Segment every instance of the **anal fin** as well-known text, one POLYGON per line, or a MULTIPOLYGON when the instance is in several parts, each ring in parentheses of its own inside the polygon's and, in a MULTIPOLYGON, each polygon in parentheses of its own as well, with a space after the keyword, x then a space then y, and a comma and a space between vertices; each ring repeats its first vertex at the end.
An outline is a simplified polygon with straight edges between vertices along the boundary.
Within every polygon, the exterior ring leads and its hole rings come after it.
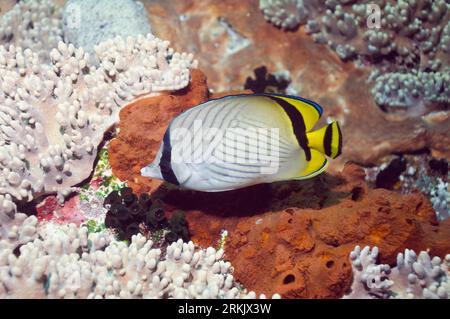
POLYGON ((294 179, 298 180, 307 179, 314 177, 320 174, 324 171, 325 171, 328 166, 328 161, 324 155, 320 152, 314 149, 311 149, 311 160, 307 162, 307 165, 305 169, 301 172, 300 172, 299 176, 294 178, 294 179))

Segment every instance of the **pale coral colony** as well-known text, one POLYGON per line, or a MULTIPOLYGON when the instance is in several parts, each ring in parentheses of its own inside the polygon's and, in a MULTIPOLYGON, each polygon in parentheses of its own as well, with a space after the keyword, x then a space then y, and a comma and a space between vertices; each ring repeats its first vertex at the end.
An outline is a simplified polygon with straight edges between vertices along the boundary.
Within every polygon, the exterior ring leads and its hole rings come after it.
MULTIPOLYGON (((196 68, 202 69, 201 39, 175 38, 176 47, 199 54, 180 53, 170 47, 170 43, 157 37, 169 37, 165 29, 152 23, 165 23, 152 15, 152 8, 169 6, 180 15, 166 21, 188 21, 192 12, 182 6, 181 1, 41 0, 1 1, 0 26, 0 298, 257 298, 307 297, 293 275, 286 276, 282 292, 271 287, 267 292, 245 280, 244 270, 232 268, 236 257, 231 250, 244 245, 261 245, 272 236, 263 231, 263 242, 247 239, 231 246, 227 255, 227 243, 236 241, 234 229, 223 229, 220 236, 205 246, 199 224, 191 223, 189 210, 210 211, 215 207, 176 207, 177 200, 166 200, 157 193, 172 192, 169 184, 148 196, 143 181, 115 175, 124 167, 108 161, 109 140, 116 137, 123 110, 143 101, 156 104, 167 95, 186 96, 186 101, 197 98, 192 74, 196 68), (123 198, 116 208, 112 202, 119 192, 123 198), (165 213, 173 217, 164 220, 165 213)), ((243 31, 228 17, 241 10, 250 10, 270 32, 286 35, 292 41, 315 41, 320 50, 327 50, 338 58, 334 63, 366 71, 369 90, 362 92, 382 114, 396 121, 419 119, 444 141, 435 149, 424 142, 422 154, 400 154, 387 143, 388 154, 365 166, 367 193, 375 192, 371 174, 380 174, 394 157, 404 157, 408 163, 398 172, 386 172, 395 179, 388 192, 400 202, 409 194, 423 199, 436 213, 431 223, 440 229, 445 249, 436 248, 431 240, 416 253, 408 246, 396 246, 397 259, 381 262, 375 240, 360 238, 345 253, 351 269, 342 290, 329 298, 450 298, 450 209, 448 160, 450 156, 449 110, 450 86, 450 2, 443 0, 358 1, 346 0, 262 0, 230 1, 228 6, 209 1, 196 1, 223 8, 223 17, 216 17, 232 43, 240 43, 230 55, 232 59, 240 59, 234 52, 271 44, 276 39, 266 38, 267 43, 256 43, 248 28, 243 31), (378 28, 368 23, 377 9, 380 15, 378 28), (433 158, 442 158, 439 170, 427 166, 433 158)), ((271 69, 271 90, 277 90, 276 82, 282 73, 287 86, 278 92, 309 96, 289 70, 271 69)), ((303 196, 312 196, 300 184, 270 189, 273 202, 281 192, 303 196)), ((243 91, 245 84, 236 76, 211 86, 243 91)), ((218 79, 212 72, 235 67, 229 57, 217 66, 204 66, 205 75, 218 79)), ((154 108, 154 130, 163 129, 169 119, 156 114, 162 109, 154 108)), ((345 161, 358 161, 350 147, 344 144, 345 161)), ((305 200, 297 197, 291 204, 301 215, 305 200)), ((344 135, 359 134, 359 128, 354 130, 344 124, 344 135)), ((268 89, 267 79, 257 79, 259 88, 268 89)), ((290 247, 302 251, 304 245, 297 240, 290 247)), ((277 65, 276 57, 267 56, 267 65, 277 65)), ((271 210, 288 211, 271 202, 271 210)), ((413 134, 429 136, 419 127, 413 134)), ((147 142, 146 146, 157 152, 157 146, 147 142)), ((318 187, 327 181, 319 180, 312 187, 318 187)), ((354 202, 360 194, 352 189, 354 202)), ((383 130, 383 125, 369 128, 375 130, 383 130)), ((220 41, 211 28, 211 37, 220 41)), ((133 147, 144 147, 137 140, 133 147)), ((213 197, 201 203, 217 200, 213 197)))

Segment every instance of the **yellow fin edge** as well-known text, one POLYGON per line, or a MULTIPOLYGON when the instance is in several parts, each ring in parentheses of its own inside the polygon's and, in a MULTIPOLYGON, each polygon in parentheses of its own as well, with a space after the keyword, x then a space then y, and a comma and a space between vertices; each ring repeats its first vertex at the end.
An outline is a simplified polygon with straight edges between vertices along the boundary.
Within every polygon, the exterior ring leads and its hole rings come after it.
POLYGON ((328 166, 328 161, 325 157, 320 151, 313 149, 311 149, 311 159, 308 163, 307 167, 296 177, 293 179, 299 180, 308 179, 316 176, 320 174, 325 171, 328 166))

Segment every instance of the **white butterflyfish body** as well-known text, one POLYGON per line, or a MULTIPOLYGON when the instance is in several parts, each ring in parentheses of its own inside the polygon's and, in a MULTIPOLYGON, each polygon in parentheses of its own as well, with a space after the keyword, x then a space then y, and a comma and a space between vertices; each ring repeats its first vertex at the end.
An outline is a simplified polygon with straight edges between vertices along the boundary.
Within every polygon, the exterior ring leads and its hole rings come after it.
POLYGON ((227 191, 264 183, 269 183, 288 180, 300 180, 315 177, 327 168, 328 162, 326 157, 335 158, 340 155, 342 147, 342 134, 337 122, 333 122, 317 130, 312 130, 323 113, 322 108, 316 103, 299 97, 276 94, 241 94, 214 99, 198 105, 182 113, 173 119, 165 133, 159 150, 153 162, 140 170, 143 176, 160 179, 187 189, 209 192, 227 191))

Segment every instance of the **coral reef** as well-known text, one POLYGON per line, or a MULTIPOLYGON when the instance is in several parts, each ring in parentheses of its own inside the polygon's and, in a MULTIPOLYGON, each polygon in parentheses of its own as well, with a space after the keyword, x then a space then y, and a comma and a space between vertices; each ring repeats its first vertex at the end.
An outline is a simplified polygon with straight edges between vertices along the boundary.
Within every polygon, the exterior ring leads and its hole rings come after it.
POLYGON ((34 240, 37 236, 37 228, 38 220, 34 217, 29 217, 25 214, 15 214, 14 218, 10 219, 5 222, 0 224, 0 251, 3 256, 4 249, 10 249, 13 251, 18 247, 27 243, 34 240))
MULTIPOLYGON (((450 230, 450 219, 438 225, 433 208, 426 198, 418 192, 406 195, 383 189, 371 189, 366 185, 364 170, 350 164, 341 175, 334 176, 326 175, 309 181, 262 185, 246 189, 222 193, 201 193, 180 190, 139 176, 139 169, 155 156, 163 130, 158 131, 169 116, 147 112, 149 106, 174 112, 167 101, 172 101, 174 108, 180 111, 177 98, 192 99, 181 96, 154 97, 127 106, 121 111, 120 131, 117 138, 111 141, 111 164, 114 172, 138 193, 150 191, 163 201, 167 210, 181 209, 185 211, 193 241, 201 245, 208 245, 219 237, 224 228, 228 231, 226 256, 235 266, 235 277, 247 287, 260 292, 280 293, 285 297, 341 297, 350 286, 352 272, 347 256, 356 245, 368 245, 381 247, 383 262, 393 263, 398 252, 408 247, 417 251, 428 249, 435 255, 444 256, 448 251, 448 234, 450 230), (265 281, 258 280, 262 276, 266 277, 265 281)), ((193 73, 193 87, 198 82, 193 73)), ((191 87, 186 90, 192 93, 196 91, 191 87)))
MULTIPOLYGON (((69 197, 64 203, 58 200, 56 196, 48 196, 41 202, 35 206, 36 216, 40 222, 47 222, 55 224, 64 224, 71 223, 78 226, 89 220, 87 219, 88 213, 81 209, 82 204, 79 195, 69 197)), ((97 203, 93 200, 88 203, 91 209, 86 209, 89 213, 94 210, 98 210, 97 203)), ((24 212, 26 207, 33 206, 33 202, 23 208, 24 212)), ((33 210, 26 213, 35 215, 33 210)), ((104 217, 104 213, 100 211, 102 218, 104 217)))
POLYGON ((450 17, 448 0, 357 1, 347 0, 203 0, 148 1, 24 0, 0 2, 0 215, 0 298, 247 298, 264 297, 313 298, 450 298, 449 264, 450 200, 448 160, 450 156, 449 67, 450 17), (214 97, 243 91, 279 92, 304 96, 325 106, 322 122, 339 119, 345 137, 344 154, 327 173, 311 180, 258 185, 225 193, 205 193, 190 191, 141 176, 140 169, 153 160, 170 119, 189 108, 214 97), (179 54, 160 38, 171 40, 177 51, 195 52, 204 65, 200 72, 191 54, 179 54), (372 166, 364 170, 356 164, 343 164, 349 161, 372 166))
POLYGON ((84 184, 77 187, 73 187, 73 193, 64 203, 60 203, 55 196, 48 196, 41 202, 36 205, 35 212, 32 210, 27 213, 35 213, 40 222, 49 222, 57 224, 66 223, 72 223, 78 225, 86 222, 104 225, 105 216, 107 209, 103 207, 104 200, 106 196, 115 190, 118 190, 126 186, 125 183, 120 182, 112 173, 109 163, 107 150, 108 142, 98 153, 98 157, 93 174, 90 180, 84 184))
POLYGON ((372 250, 368 245, 362 250, 358 245, 350 254, 354 276, 354 281, 351 288, 351 292, 344 298, 378 298, 439 299, 450 299, 450 274, 449 270, 450 262, 450 254, 446 255, 444 259, 437 257, 431 258, 429 254, 425 251, 421 251, 418 257, 413 250, 406 249, 403 253, 398 253, 396 266, 393 268, 386 264, 377 264, 378 248, 374 247, 372 250))
POLYGON ((65 225, 57 228, 41 229, 43 239, 38 237, 35 227, 37 221, 35 217, 27 217, 22 214, 16 214, 15 220, 9 224, 3 224, 0 234, 0 298, 192 298, 238 298, 247 297, 252 298, 256 296, 254 292, 247 293, 238 288, 231 272, 231 263, 223 261, 223 251, 217 251, 211 247, 207 249, 196 249, 192 242, 184 243, 181 239, 171 244, 164 254, 160 249, 152 247, 153 243, 140 234, 133 237, 130 245, 116 241, 106 233, 89 233, 87 227, 78 228, 73 225, 65 225))
POLYGON ((91 53, 96 45, 107 40, 112 39, 118 36, 125 38, 129 36, 145 35, 151 33, 151 28, 147 18, 147 15, 141 2, 133 0, 100 0, 94 2, 90 0, 67 0, 63 9, 62 15, 64 38, 67 43, 71 43, 78 47, 82 47, 87 52, 91 53))
POLYGON ((431 254, 443 257, 448 253, 448 234, 450 230, 449 219, 438 225, 433 208, 421 194, 401 195, 381 189, 372 190, 365 185, 363 172, 349 165, 341 177, 346 181, 340 182, 331 176, 309 183, 254 188, 244 192, 216 195, 184 193, 179 191, 170 191, 164 200, 178 209, 185 209, 193 240, 201 245, 209 242, 220 233, 221 229, 227 229, 229 234, 225 254, 235 267, 235 277, 248 288, 257 291, 275 291, 287 298, 326 298, 343 296, 352 281, 347 256, 356 244, 376 246, 383 252, 381 258, 384 263, 393 263, 398 252, 408 247, 416 251, 431 249, 431 254), (260 276, 266 277, 265 283, 258 280, 260 276))
POLYGON ((450 14, 449 5, 445 0, 397 1, 361 1, 357 3, 353 1, 283 0, 260 0, 260 7, 266 19, 281 28, 292 29, 305 24, 307 32, 311 34, 317 42, 328 44, 341 59, 368 59, 376 65, 381 67, 382 73, 387 73, 377 77, 372 92, 377 104, 384 107, 421 107, 424 114, 426 106, 448 105, 450 100, 448 63, 450 55, 448 47, 450 24, 450 14))
POLYGON ((84 180, 90 175, 96 155, 96 149, 103 139, 104 135, 118 120, 118 111, 122 105, 139 96, 160 91, 181 89, 189 83, 189 68, 196 64, 191 55, 175 53, 168 47, 169 43, 156 38, 150 35, 124 39, 118 38, 102 43, 95 48, 95 56, 99 62, 99 67, 89 65, 88 56, 83 49, 59 42, 58 47, 51 51, 51 64, 40 64, 37 54, 28 49, 24 50, 12 46, 8 48, 0 47, 0 116, 1 130, 0 135, 2 176, 0 182, 1 213, 14 211, 14 204, 10 201, 29 201, 39 195, 58 192, 62 197, 70 192, 70 188, 84 180))
POLYGON ((443 0, 434 1, 430 0, 410 1, 360 1, 356 3, 352 1, 298 0, 260 0, 260 8, 263 12, 267 20, 283 28, 296 28, 299 24, 307 25, 307 32, 312 33, 317 41, 326 43, 335 50, 340 57, 344 59, 359 56, 379 57, 390 59, 394 56, 398 62, 414 63, 417 58, 422 58, 421 65, 437 58, 433 63, 434 68, 444 62, 448 61, 448 45, 447 47, 449 22, 448 15, 448 4, 443 0))

